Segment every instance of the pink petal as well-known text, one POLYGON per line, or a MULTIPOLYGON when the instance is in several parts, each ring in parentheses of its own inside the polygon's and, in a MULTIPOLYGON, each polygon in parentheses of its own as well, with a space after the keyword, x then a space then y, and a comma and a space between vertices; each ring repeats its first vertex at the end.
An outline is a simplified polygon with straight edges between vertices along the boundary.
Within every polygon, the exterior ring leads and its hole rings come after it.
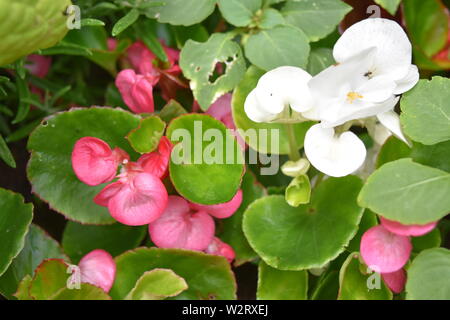
POLYGON ((378 225, 371 228, 365 232, 361 240, 360 248, 361 256, 368 267, 377 272, 382 273, 389 273, 397 271, 403 267, 409 259, 412 248, 412 245, 409 237, 397 235, 385 229, 382 225, 378 225))
POLYGON ((83 182, 89 185, 93 186, 108 182, 112 180, 115 177, 120 160, 117 156, 117 152, 113 152, 107 143, 100 139, 92 137, 85 137, 78 140, 75 145, 72 154, 72 166, 77 177, 83 182))
POLYGON ((107 41, 107 47, 109 51, 115 51, 117 49, 118 41, 114 38, 108 38, 107 41))
POLYGON ((149 80, 146 77, 138 76, 135 83, 131 89, 131 96, 133 100, 134 108, 131 109, 137 113, 152 113, 154 110, 153 87, 149 80))
POLYGON ((35 76, 40 78, 44 78, 48 73, 51 65, 52 59, 49 57, 38 55, 32 54, 34 55, 29 55, 26 60, 25 68, 29 70, 31 74, 35 76))
POLYGON ((163 215, 157 220, 149 225, 149 233, 151 238, 155 245, 161 248, 176 248, 201 251, 205 250, 211 242, 213 238, 215 230, 215 225, 213 219, 206 212, 191 212, 188 202, 183 198, 176 196, 169 196, 168 205, 163 215))
POLYGON ((213 240, 210 244, 205 251, 205 252, 209 254, 222 256, 226 258, 230 263, 235 259, 235 253, 232 247, 215 236, 213 240))
POLYGON ((223 121, 224 117, 231 114, 231 105, 232 95, 228 93, 224 95, 219 98, 210 106, 206 112, 206 114, 208 114, 220 121, 223 121))
POLYGON ((395 221, 386 219, 380 216, 381 225, 385 228, 391 232, 399 235, 408 236, 420 236, 428 233, 433 230, 436 226, 438 222, 433 222, 428 224, 422 225, 405 225, 395 221))
POLYGON ((382 273, 381 275, 385 283, 388 287, 390 289, 395 293, 397 294, 401 293, 404 289, 406 281, 406 273, 404 269, 400 269, 400 270, 390 273, 382 273))
POLYGON ((164 185, 159 178, 147 173, 140 173, 129 179, 115 195, 108 200, 108 208, 112 217, 118 221, 126 225, 136 226, 148 224, 159 218, 166 208, 168 195, 164 185))
POLYGON ((97 249, 92 251, 86 255, 81 259, 79 263, 79 267, 81 272, 81 281, 85 283, 89 283, 102 288, 105 292, 109 292, 113 284, 115 279, 116 267, 115 262, 111 255, 107 252, 101 249, 97 249))
POLYGON ((96 204, 101 206, 108 207, 109 200, 117 194, 121 189, 124 186, 122 182, 118 181, 119 182, 115 182, 108 185, 99 192, 93 199, 96 204))
POLYGON ((227 218, 233 215, 241 205, 243 195, 242 190, 238 190, 235 196, 228 202, 219 204, 211 205, 206 205, 191 203, 191 208, 200 211, 204 211, 208 213, 214 217, 220 219, 227 218))
POLYGON ((139 158, 138 163, 142 168, 145 172, 150 173, 160 178, 162 178, 167 174, 167 170, 171 153, 173 146, 169 139, 166 137, 162 137, 160 141, 158 146, 158 150, 144 155, 139 158))

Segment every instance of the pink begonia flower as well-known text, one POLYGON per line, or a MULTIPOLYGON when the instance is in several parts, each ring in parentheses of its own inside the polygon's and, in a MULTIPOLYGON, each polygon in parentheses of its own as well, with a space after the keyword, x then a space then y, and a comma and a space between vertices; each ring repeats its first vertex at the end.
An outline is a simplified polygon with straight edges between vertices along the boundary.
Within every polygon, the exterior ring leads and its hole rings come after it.
POLYGON ((397 294, 401 293, 404 289, 406 281, 406 273, 404 269, 400 269, 400 270, 390 273, 382 273, 381 275, 385 283, 391 291, 392 291, 397 294))
POLYGON ((400 270, 405 265, 409 258, 412 250, 412 245, 409 237, 397 235, 387 230, 381 225, 377 225, 366 231, 362 237, 360 247, 361 256, 368 267, 373 270, 380 273, 390 273, 400 270))
POLYGON ((155 245, 161 248, 175 248, 191 250, 202 251, 206 249, 213 239, 215 230, 215 226, 213 218, 204 211, 196 211, 192 209, 187 201, 181 197, 177 196, 169 196, 167 208, 161 217, 157 220, 149 224, 149 232, 151 239, 155 245))
POLYGON ((233 134, 236 138, 239 144, 244 150, 248 147, 244 140, 236 131, 236 126, 233 119, 232 114, 231 106, 232 96, 229 92, 218 99, 210 106, 206 112, 207 114, 224 123, 227 128, 233 130, 233 134))
POLYGON ((235 259, 235 253, 232 247, 215 236, 212 242, 211 242, 205 251, 205 252, 209 254, 222 256, 226 258, 230 263, 235 259))
POLYGON ((216 218, 221 219, 227 218, 233 215, 237 210, 240 206, 242 202, 243 196, 241 188, 229 202, 212 205, 206 205, 191 203, 191 207, 199 211, 204 211, 216 218))
POLYGON ((44 78, 48 73, 49 72, 52 60, 50 57, 33 54, 27 57, 27 61, 25 64, 25 68, 29 70, 31 74, 35 76, 40 78, 44 78))
POLYGON ((173 145, 167 137, 162 137, 159 143, 157 151, 143 155, 138 161, 138 164, 142 167, 144 171, 152 173, 156 176, 163 179, 167 176, 168 170, 168 165, 173 145))
POLYGON ((114 260, 111 255, 107 252, 101 249, 97 249, 92 251, 86 255, 80 260, 79 265, 81 276, 81 282, 89 283, 98 287, 102 288, 105 292, 109 292, 113 284, 115 279, 116 269, 116 265, 114 260))
POLYGON ((135 113, 152 113, 154 110, 153 87, 154 83, 154 79, 150 77, 137 74, 131 69, 124 69, 117 76, 115 83, 121 94, 126 105, 135 113))
POLYGON ((433 230, 436 226, 438 222, 433 222, 428 224, 422 225, 405 225, 395 221, 390 220, 380 217, 381 224, 389 231, 398 235, 407 236, 421 236, 428 233, 433 230))
POLYGON ((114 51, 116 50, 118 45, 118 41, 114 38, 108 38, 107 41, 107 47, 109 51, 114 51))
POLYGON ((85 137, 78 140, 75 145, 72 154, 72 163, 73 169, 77 177, 87 185, 94 186, 111 181, 116 175, 119 164, 125 159, 128 159, 128 155, 122 150, 118 148, 112 150, 107 143, 100 139, 92 137, 85 137))

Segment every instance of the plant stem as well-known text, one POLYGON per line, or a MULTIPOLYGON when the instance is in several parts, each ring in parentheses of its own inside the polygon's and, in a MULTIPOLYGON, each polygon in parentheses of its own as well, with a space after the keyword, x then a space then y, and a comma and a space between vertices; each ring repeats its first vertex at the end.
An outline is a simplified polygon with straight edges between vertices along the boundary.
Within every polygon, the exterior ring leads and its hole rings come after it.
POLYGON ((295 161, 299 160, 301 158, 300 154, 298 150, 293 124, 286 124, 287 131, 288 135, 289 145, 290 151, 289 156, 290 160, 295 161))

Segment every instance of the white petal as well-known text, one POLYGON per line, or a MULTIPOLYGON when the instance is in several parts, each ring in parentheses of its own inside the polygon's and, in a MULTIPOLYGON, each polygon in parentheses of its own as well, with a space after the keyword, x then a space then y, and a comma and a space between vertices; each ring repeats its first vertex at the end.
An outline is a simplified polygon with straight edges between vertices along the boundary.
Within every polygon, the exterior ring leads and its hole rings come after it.
POLYGON ((267 112, 262 108, 261 107, 256 97, 257 92, 254 88, 247 97, 245 102, 244 105, 244 110, 250 120, 251 120, 258 123, 263 122, 269 122, 275 118, 275 115, 273 115, 267 112))
POLYGON ((418 82, 420 77, 418 69, 416 65, 411 65, 408 73, 405 78, 404 78, 399 81, 397 81, 397 86, 394 92, 394 94, 401 94, 408 91, 414 87, 418 82))
POLYGON ((394 80, 399 80, 405 77, 408 72, 412 59, 412 46, 406 34, 400 25, 392 20, 380 18, 370 18, 361 21, 353 25, 345 31, 337 42, 334 47, 333 54, 336 61, 343 62, 362 50, 375 46, 378 50, 375 58, 373 71, 377 75, 388 75, 394 80))
POLYGON ((337 177, 345 176, 354 172, 363 164, 366 156, 366 149, 362 141, 353 133, 348 131, 343 133, 339 136, 336 136, 333 128, 324 128, 319 124, 310 127, 305 137, 305 151, 306 155, 313 166, 320 171, 330 176, 337 177))
POLYGON ((404 135, 401 128, 400 121, 398 114, 397 114, 393 110, 378 114, 377 117, 381 124, 394 134, 394 135, 407 144, 410 145, 409 141, 407 139, 404 135))
POLYGON ((385 101, 393 96, 396 87, 396 83, 385 76, 379 76, 373 78, 369 80, 365 83, 359 88, 358 88, 357 92, 363 96, 362 100, 370 102, 380 103, 385 101))

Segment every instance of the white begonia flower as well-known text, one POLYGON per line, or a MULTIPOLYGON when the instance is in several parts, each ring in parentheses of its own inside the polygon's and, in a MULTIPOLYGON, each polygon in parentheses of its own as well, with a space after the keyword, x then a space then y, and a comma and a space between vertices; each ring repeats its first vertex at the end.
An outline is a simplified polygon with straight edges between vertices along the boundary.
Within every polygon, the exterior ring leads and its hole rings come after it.
POLYGON ((354 172, 363 164, 366 156, 366 149, 363 142, 353 133, 349 131, 340 134, 336 134, 334 128, 325 128, 320 124, 316 124, 310 128, 306 134, 304 144, 306 156, 314 167, 320 171, 330 176, 337 177, 345 176, 354 172))
POLYGON ((256 87, 247 97, 244 105, 244 109, 248 117, 255 122, 298 122, 304 120, 301 113, 312 108, 312 100, 308 86, 308 82, 313 77, 301 68, 288 66, 283 66, 272 70, 266 73, 260 78, 256 87))

